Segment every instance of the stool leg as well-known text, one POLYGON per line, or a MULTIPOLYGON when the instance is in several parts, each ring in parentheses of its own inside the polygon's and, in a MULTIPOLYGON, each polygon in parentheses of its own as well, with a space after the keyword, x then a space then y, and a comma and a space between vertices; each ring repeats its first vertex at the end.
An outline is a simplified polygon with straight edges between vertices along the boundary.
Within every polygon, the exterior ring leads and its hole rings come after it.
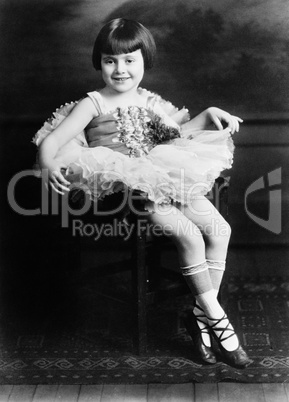
POLYGON ((161 278, 161 251, 160 253, 161 248, 159 242, 158 244, 157 239, 153 239, 147 256, 147 279, 148 291, 156 293, 160 288, 161 278))
POLYGON ((133 288, 132 290, 134 301, 136 321, 136 325, 134 333, 134 342, 137 351, 139 355, 144 355, 147 351, 147 304, 146 300, 147 286, 146 261, 145 260, 146 249, 145 238, 145 231, 141 231, 141 233, 136 233, 134 241, 133 256, 135 263, 133 267, 132 274, 132 284, 133 288))

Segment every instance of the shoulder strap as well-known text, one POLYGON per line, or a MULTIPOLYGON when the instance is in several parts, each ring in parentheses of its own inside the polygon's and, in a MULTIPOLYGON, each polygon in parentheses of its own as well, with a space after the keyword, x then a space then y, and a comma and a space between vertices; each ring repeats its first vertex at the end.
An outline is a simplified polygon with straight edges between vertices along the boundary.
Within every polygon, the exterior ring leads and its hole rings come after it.
POLYGON ((99 92, 95 91, 91 92, 88 92, 87 94, 88 96, 92 101, 95 107, 99 114, 102 113, 103 113, 103 107, 104 109, 103 102, 103 101, 101 96, 99 92))

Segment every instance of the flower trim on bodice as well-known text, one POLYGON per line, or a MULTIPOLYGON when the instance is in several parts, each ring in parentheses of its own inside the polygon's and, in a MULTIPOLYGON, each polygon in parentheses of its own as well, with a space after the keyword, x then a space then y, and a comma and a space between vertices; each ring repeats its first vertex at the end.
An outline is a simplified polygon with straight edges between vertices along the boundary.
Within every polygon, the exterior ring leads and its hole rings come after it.
MULTIPOLYGON (((146 107, 131 106, 127 108, 118 108, 113 111, 107 111, 102 98, 99 92, 95 91, 88 93, 100 115, 113 114, 116 120, 119 133, 115 137, 112 142, 122 142, 129 150, 129 156, 136 157, 147 155, 152 148, 159 144, 167 142, 174 138, 180 137, 181 129, 182 124, 189 120, 189 115, 188 110, 184 108, 180 110, 167 101, 163 100, 160 96, 142 88, 138 88, 139 93, 144 95, 148 99, 146 107)), ((46 120, 42 126, 33 137, 32 141, 38 148, 46 137, 54 131, 58 126, 71 112, 79 101, 74 101, 61 106, 54 111, 50 118, 46 120)), ((75 137, 72 141, 83 147, 89 147, 86 139, 84 130, 75 137)))
POLYGON ((118 140, 124 144, 129 150, 129 157, 140 157, 148 154, 152 148, 159 144, 166 142, 174 138, 180 137, 180 131, 174 127, 168 126, 163 122, 161 117, 150 110, 143 107, 134 106, 130 106, 125 108, 118 108, 114 114, 117 121, 117 128, 119 132, 117 136, 118 140))

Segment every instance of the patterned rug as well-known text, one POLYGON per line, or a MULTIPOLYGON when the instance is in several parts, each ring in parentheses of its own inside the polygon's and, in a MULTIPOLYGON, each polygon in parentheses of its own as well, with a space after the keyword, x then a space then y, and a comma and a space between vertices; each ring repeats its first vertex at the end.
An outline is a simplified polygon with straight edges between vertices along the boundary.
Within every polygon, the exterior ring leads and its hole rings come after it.
POLYGON ((228 314, 247 352, 254 361, 249 367, 243 370, 235 369, 220 361, 214 365, 203 365, 196 359, 192 342, 182 322, 183 315, 192 309, 190 295, 182 296, 161 302, 151 308, 149 315, 149 345, 147 355, 140 357, 133 352, 132 341, 132 316, 129 304, 120 301, 118 297, 104 295, 108 287, 114 286, 118 294, 127 295, 129 277, 120 279, 115 274, 112 278, 98 279, 87 284, 70 282, 64 296, 50 284, 43 299, 33 300, 21 309, 19 306, 3 312, 1 320, 1 340, 0 371, 2 384, 54 384, 151 383, 214 382, 227 381, 254 383, 279 382, 289 382, 289 280, 282 278, 263 278, 254 282, 241 278, 228 280, 226 288, 226 302, 228 314), (45 299, 48 303, 41 303, 45 299))

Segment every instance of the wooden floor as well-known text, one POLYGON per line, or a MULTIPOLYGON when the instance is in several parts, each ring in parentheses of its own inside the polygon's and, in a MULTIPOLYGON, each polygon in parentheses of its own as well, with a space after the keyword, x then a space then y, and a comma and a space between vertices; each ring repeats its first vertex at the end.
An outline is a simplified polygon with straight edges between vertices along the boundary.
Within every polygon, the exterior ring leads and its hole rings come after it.
POLYGON ((188 384, 154 384, 128 385, 124 384, 118 385, 39 385, 35 386, 31 385, 0 385, 0 402, 26 402, 30 401, 37 402, 41 401, 83 402, 93 401, 100 402, 142 402, 146 401, 153 402, 168 402, 172 401, 181 402, 189 401, 198 402, 289 402, 289 384, 274 383, 270 384, 250 384, 224 383, 214 384, 210 383, 200 384, 186 383, 188 384))

